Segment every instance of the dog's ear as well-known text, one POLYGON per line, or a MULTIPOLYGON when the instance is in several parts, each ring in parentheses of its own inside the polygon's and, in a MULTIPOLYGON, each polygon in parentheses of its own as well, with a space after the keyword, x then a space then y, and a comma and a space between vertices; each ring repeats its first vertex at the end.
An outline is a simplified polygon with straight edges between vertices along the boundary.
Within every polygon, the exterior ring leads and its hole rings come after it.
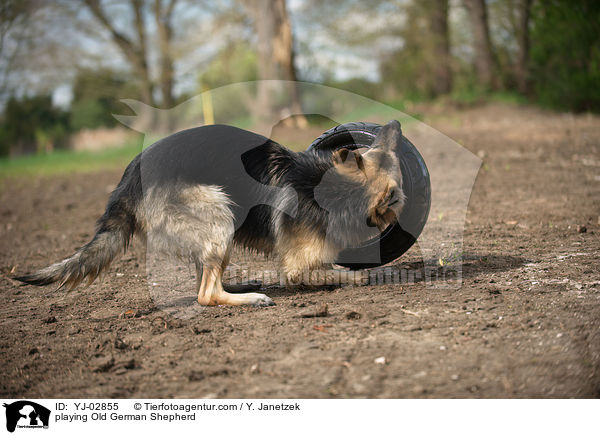
POLYGON ((392 120, 385 125, 381 129, 377 135, 372 145, 373 148, 380 148, 386 151, 394 150, 402 135, 401 127, 400 123, 396 120, 392 120))
POLYGON ((350 150, 346 148, 340 148, 342 149, 335 150, 332 155, 332 159, 334 164, 342 164, 346 161, 348 154, 350 150))
POLYGON ((342 148, 337 150, 333 152, 332 158, 334 165, 338 166, 342 166, 348 169, 352 169, 354 164, 360 171, 365 172, 365 164, 362 156, 357 152, 352 151, 346 148, 342 148))

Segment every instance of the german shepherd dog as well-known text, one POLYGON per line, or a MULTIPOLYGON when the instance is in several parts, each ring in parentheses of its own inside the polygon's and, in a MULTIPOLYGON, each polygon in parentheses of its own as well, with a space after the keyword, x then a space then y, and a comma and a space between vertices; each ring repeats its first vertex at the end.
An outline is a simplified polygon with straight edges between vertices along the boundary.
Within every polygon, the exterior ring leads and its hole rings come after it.
POLYGON ((92 240, 64 260, 32 273, 14 278, 25 283, 42 286, 57 282, 59 287, 74 288, 86 279, 90 285, 121 251, 126 250, 132 236, 139 235, 154 248, 173 256, 193 262, 196 266, 198 301, 201 305, 244 305, 267 306, 275 303, 262 293, 231 293, 225 291, 222 280, 233 246, 237 244, 248 249, 278 256, 288 282, 296 282, 303 271, 316 269, 334 261, 341 250, 360 242, 366 227, 384 229, 399 216, 405 201, 399 162, 394 150, 401 134, 400 123, 392 120, 380 130, 371 147, 365 152, 340 149, 331 154, 311 150, 295 153, 260 135, 226 125, 209 125, 182 131, 160 140, 140 153, 127 167, 118 185, 110 196, 105 212, 97 222, 97 230, 92 240))

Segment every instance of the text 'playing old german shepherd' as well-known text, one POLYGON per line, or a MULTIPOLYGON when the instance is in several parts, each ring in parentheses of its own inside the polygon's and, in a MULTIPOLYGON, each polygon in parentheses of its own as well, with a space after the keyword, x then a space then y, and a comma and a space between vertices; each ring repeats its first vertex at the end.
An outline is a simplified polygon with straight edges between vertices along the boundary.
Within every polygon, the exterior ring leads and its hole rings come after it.
POLYGON ((380 130, 371 147, 364 153, 341 148, 332 154, 309 151, 295 153, 260 135, 230 126, 212 125, 185 130, 158 141, 134 158, 125 171, 121 180, 111 195, 104 213, 97 223, 97 230, 92 240, 70 257, 40 270, 15 279, 34 285, 46 285, 57 282, 63 287, 73 288, 86 279, 90 284, 128 244, 133 235, 144 237, 151 248, 196 263, 198 302, 203 305, 273 305, 271 298, 259 293, 231 294, 223 289, 222 278, 234 243, 255 251, 278 254, 284 272, 291 282, 306 271, 334 261, 340 251, 363 241, 365 228, 385 228, 399 216, 405 201, 402 189, 402 178, 395 148, 402 133, 398 121, 391 121, 380 130))

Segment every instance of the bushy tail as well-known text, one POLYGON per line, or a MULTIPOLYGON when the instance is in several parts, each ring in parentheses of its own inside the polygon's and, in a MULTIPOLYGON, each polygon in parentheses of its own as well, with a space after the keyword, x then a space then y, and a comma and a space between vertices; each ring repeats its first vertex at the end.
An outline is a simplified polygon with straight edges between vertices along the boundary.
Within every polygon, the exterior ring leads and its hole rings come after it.
POLYGON ((90 285, 98 276, 127 245, 128 239, 124 239, 123 233, 110 231, 108 232, 98 232, 91 241, 81 248, 73 255, 59 262, 32 273, 14 278, 19 281, 29 284, 42 286, 57 282, 59 283, 59 288, 64 287, 71 289, 76 287, 86 278, 90 285))
POLYGON ((42 286, 57 282, 60 288, 64 287, 73 289, 86 279, 90 285, 103 270, 107 268, 116 256, 127 249, 130 240, 136 230, 135 204, 139 198, 136 187, 131 175, 132 169, 128 168, 118 186, 112 194, 110 198, 104 215, 98 220, 96 232, 92 240, 78 250, 70 257, 35 272, 12 278, 25 283, 42 286))

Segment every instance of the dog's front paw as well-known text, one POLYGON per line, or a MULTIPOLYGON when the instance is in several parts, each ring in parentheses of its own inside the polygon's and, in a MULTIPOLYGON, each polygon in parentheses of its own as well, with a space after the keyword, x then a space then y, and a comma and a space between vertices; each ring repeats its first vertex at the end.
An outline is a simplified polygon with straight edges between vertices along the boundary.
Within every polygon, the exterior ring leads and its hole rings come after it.
POLYGON ((258 293, 251 293, 247 295, 252 297, 252 301, 248 303, 253 306, 259 307, 274 306, 275 304, 273 300, 271 298, 264 294, 258 293))
POLYGON ((224 292, 215 299, 214 303, 204 304, 205 305, 226 305, 241 306, 241 305, 261 307, 271 306, 275 305, 272 299, 261 293, 251 293, 233 294, 224 292))

